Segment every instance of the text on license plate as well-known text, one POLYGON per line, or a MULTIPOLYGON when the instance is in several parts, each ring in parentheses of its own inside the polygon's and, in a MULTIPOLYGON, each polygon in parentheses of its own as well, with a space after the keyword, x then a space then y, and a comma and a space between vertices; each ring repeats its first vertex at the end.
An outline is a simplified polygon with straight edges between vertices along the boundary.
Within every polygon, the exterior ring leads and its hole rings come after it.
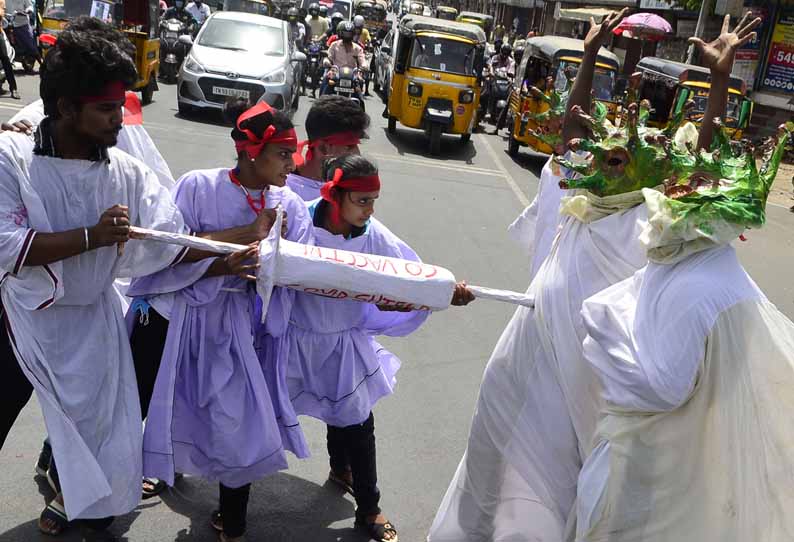
POLYGON ((343 79, 341 80, 340 81, 340 86, 349 88, 352 87, 352 81, 348 79, 343 79))
POLYGON ((250 95, 250 91, 246 90, 236 89, 232 89, 223 87, 213 86, 212 89, 213 94, 221 96, 241 97, 247 99, 250 95))

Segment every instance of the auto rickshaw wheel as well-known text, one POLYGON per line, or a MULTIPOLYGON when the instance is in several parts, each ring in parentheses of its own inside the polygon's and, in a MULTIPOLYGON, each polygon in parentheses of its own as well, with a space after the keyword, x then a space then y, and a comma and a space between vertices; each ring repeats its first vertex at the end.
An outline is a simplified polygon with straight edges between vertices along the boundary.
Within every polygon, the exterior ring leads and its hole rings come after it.
POLYGON ((396 124, 397 120, 395 117, 389 116, 388 121, 388 133, 392 134, 396 132, 396 124))
POLYGON ((148 105, 152 103, 153 99, 154 93, 157 89, 156 76, 150 73, 149 82, 146 87, 142 90, 141 99, 142 105, 148 105))
POLYGON ((461 135, 461 142, 464 144, 466 144, 470 142, 471 138, 471 133, 466 133, 461 135))
POLYGON ((508 155, 514 158, 518 155, 520 145, 518 141, 514 138, 512 132, 509 137, 508 146, 508 155))
POLYGON ((430 127, 429 135, 430 139, 430 152, 432 155, 436 155, 440 154, 442 127, 439 123, 433 123, 430 127))

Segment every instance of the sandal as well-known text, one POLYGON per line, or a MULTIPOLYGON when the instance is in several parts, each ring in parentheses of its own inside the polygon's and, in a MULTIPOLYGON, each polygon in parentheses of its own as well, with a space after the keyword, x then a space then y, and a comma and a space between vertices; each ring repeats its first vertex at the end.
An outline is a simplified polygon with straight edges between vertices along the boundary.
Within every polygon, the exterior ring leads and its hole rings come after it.
POLYGON ((344 475, 337 474, 334 470, 330 470, 328 480, 338 486, 342 489, 347 493, 354 497, 355 495, 352 485, 348 480, 347 475, 350 474, 350 479, 352 479, 352 475, 350 470, 346 470, 344 475))
POLYGON ((144 477, 142 481, 142 499, 145 500, 156 496, 163 492, 167 488, 167 484, 162 480, 155 478, 150 478, 144 477))
POLYGON ((41 513, 38 523, 38 528, 43 533, 52 536, 59 536, 69 525, 69 521, 66 514, 64 506, 55 499, 53 499, 41 513), (41 525, 45 521, 50 521, 55 527, 51 530, 47 530, 41 525))
POLYGON ((357 516, 355 523, 356 527, 366 530, 369 537, 377 542, 398 542, 398 537, 396 528, 392 523, 387 520, 385 523, 367 522, 366 518, 358 518, 357 516), (387 534, 392 536, 389 538, 385 538, 387 534))
POLYGON ((216 510, 211 513, 210 526, 217 531, 222 534, 223 532, 223 521, 222 516, 220 510, 216 510))

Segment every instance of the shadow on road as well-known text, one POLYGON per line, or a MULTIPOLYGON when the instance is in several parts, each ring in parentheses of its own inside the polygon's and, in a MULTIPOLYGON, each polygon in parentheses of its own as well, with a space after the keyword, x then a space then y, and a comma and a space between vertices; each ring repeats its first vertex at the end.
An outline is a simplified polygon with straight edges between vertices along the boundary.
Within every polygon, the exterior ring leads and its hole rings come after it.
POLYGON ((470 165, 473 164, 473 160, 477 153, 475 146, 472 142, 463 143, 459 135, 446 134, 442 136, 441 151, 437 157, 430 154, 429 139, 423 131, 402 126, 398 123, 396 133, 389 133, 387 127, 383 127, 384 134, 388 140, 394 147, 395 152, 401 156, 410 155, 418 155, 443 162, 448 161, 463 161, 470 165))

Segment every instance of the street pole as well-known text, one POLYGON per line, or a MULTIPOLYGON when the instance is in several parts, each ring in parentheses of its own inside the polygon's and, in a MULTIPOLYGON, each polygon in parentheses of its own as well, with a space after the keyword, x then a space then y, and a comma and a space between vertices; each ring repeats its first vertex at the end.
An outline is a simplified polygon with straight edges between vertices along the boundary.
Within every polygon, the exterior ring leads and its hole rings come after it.
MULTIPOLYGON (((703 37, 707 14, 711 1, 709 0, 703 0, 696 27, 694 36, 702 39, 703 37)), ((687 58, 687 63, 692 64, 694 60, 695 48, 694 44, 690 44, 688 49, 687 58)))

